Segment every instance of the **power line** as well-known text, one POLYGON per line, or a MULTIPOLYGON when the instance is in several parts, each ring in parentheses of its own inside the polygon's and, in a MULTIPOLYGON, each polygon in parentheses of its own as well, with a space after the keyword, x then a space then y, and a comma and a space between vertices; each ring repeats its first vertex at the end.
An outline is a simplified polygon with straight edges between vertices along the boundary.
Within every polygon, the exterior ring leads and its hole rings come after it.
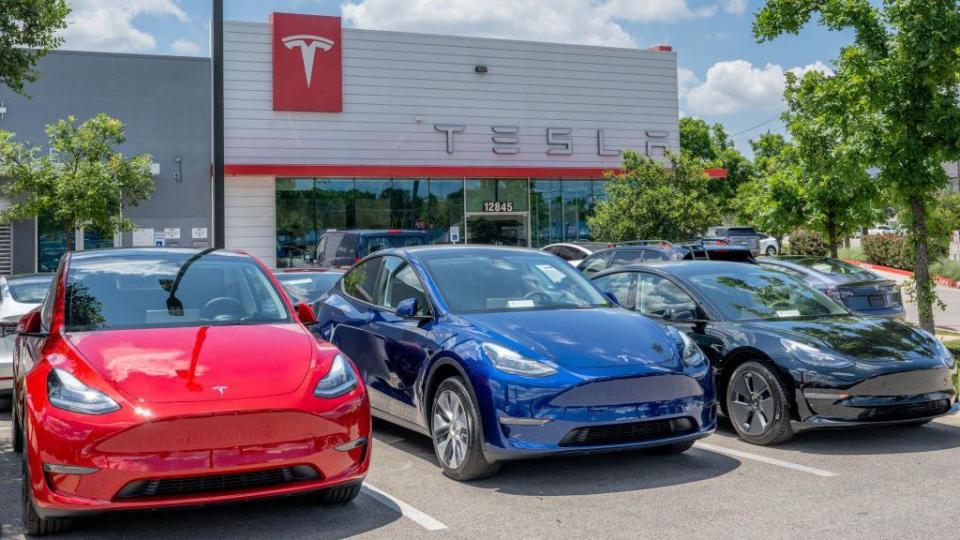
POLYGON ((780 114, 778 114, 758 124, 744 130, 738 132, 731 135, 731 137, 736 137, 744 134, 764 126, 780 118, 780 114))

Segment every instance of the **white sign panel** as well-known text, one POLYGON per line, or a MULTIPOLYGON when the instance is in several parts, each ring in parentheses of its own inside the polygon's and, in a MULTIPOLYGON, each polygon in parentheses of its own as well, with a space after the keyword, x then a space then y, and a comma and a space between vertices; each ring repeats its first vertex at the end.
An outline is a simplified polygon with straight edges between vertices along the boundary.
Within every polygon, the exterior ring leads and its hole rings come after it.
POLYGON ((165 240, 179 240, 181 235, 181 231, 179 227, 171 228, 168 227, 164 229, 163 235, 165 240))
POLYGON ((451 226, 449 230, 449 238, 451 243, 460 243, 460 231, 458 226, 451 226))
POLYGON ((165 242, 164 233, 160 231, 155 231, 153 241, 155 247, 165 247, 165 242))
POLYGON ((192 230, 192 238, 195 239, 203 240, 208 238, 208 229, 205 227, 193 227, 192 230))
POLYGON ((142 229, 137 229, 133 231, 132 245, 135 247, 146 247, 153 246, 154 234, 154 229, 150 228, 146 228, 142 229))

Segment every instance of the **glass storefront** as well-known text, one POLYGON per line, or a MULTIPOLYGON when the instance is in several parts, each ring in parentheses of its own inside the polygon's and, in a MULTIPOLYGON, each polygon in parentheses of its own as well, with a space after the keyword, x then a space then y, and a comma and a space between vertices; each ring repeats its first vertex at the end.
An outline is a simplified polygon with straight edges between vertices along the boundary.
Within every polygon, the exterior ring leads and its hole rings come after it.
POLYGON ((604 180, 472 179, 416 178, 370 179, 279 178, 276 182, 277 240, 277 266, 284 267, 309 265, 320 237, 329 230, 372 229, 402 229, 427 231, 433 243, 467 242, 487 244, 540 247, 555 242, 591 239, 586 221, 597 199, 602 198, 604 180))

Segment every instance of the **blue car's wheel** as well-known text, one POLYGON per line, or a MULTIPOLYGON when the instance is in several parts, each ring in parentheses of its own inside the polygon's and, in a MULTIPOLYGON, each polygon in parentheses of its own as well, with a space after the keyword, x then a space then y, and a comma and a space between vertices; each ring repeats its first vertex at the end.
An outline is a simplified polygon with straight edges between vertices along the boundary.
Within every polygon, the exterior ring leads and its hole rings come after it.
POLYGON ((737 368, 731 376, 727 385, 726 410, 737 433, 746 442, 761 445, 772 445, 784 442, 793 437, 794 433, 790 424, 790 403, 783 385, 777 376, 761 363, 755 362, 746 362, 737 368))
POLYGON ((499 468, 498 464, 487 462, 482 453, 482 429, 478 413, 469 392, 459 378, 452 377, 445 380, 438 386, 433 403, 431 417, 431 429, 433 444, 437 458, 446 475, 457 480, 464 481, 480 479, 494 474, 499 468))

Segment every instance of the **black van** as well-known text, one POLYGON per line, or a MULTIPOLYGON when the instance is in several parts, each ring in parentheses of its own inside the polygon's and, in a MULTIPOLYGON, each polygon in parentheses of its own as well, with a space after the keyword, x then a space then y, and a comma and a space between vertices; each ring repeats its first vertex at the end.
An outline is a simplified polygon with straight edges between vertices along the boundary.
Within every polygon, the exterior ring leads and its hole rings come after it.
POLYGON ((423 245, 429 243, 427 232, 414 230, 352 230, 350 231, 327 231, 320 239, 317 246, 314 262, 317 266, 326 268, 333 267, 349 267, 371 253, 387 248, 423 245))

